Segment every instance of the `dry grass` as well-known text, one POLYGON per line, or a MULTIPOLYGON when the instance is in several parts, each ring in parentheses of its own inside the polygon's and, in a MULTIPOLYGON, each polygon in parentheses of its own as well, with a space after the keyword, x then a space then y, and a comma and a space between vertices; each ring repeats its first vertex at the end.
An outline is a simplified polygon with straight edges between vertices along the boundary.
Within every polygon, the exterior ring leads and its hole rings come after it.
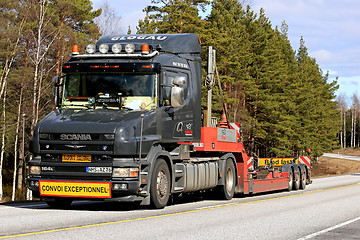
MULTIPOLYGON (((312 177, 323 177, 330 176, 347 174, 358 173, 360 172, 360 161, 355 161, 343 159, 331 158, 325 157, 321 157, 317 160, 319 161, 313 165, 312 172, 312 177)), ((348 149, 344 149, 334 150, 333 153, 340 154, 356 156, 360 156, 360 149, 358 148, 346 148, 348 149)))

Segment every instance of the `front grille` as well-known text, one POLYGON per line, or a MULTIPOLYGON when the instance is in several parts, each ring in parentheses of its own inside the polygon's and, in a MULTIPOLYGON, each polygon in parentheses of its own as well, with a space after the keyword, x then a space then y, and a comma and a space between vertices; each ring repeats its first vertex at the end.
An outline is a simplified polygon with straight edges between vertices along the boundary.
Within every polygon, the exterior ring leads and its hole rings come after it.
MULTIPOLYGON (((89 141, 90 140, 86 137, 90 135, 91 141, 104 141, 108 140, 104 137, 104 134, 97 134, 94 133, 90 134, 69 134, 70 135, 80 135, 85 137, 78 139, 71 139, 74 140, 78 140, 76 141, 83 140, 89 141)), ((61 135, 63 134, 57 133, 51 133, 53 134, 49 134, 49 140, 54 140, 67 141, 65 140, 61 140, 61 135)), ((67 134, 65 134, 65 135, 69 135, 67 134)))
POLYGON ((82 151, 97 151, 101 152, 108 151, 113 151, 113 145, 110 145, 106 143, 102 144, 93 145, 85 144, 40 144, 40 150, 46 150, 44 151, 51 150, 70 151, 77 151, 75 150, 82 151))

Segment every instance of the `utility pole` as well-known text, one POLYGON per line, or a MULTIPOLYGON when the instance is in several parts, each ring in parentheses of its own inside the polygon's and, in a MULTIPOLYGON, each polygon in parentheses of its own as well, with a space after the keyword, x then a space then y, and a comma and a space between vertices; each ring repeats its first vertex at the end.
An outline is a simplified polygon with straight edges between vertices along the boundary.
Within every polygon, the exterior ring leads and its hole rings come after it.
POLYGON ((205 80, 205 85, 208 89, 207 109, 207 127, 211 127, 211 122, 212 104, 212 87, 213 87, 215 83, 214 78, 214 62, 216 51, 217 50, 213 50, 212 46, 209 46, 208 61, 208 73, 205 80))

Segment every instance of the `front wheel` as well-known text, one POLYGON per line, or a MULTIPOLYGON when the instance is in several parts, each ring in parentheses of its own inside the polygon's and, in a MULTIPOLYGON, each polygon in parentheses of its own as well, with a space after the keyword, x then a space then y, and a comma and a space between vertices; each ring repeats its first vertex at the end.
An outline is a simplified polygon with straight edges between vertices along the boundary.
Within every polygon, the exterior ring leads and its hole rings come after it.
POLYGON ((151 204, 153 207, 158 209, 163 208, 167 205, 169 199, 170 193, 171 183, 170 172, 168 166, 165 161, 166 160, 161 159, 157 159, 155 163, 150 186, 150 196, 151 204))

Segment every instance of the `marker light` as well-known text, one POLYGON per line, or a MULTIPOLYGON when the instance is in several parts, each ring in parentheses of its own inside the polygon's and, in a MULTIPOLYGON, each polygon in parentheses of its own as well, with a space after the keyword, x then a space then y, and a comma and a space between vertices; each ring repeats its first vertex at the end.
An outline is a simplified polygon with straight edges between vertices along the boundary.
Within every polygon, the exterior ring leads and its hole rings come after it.
POLYGON ((120 53, 122 49, 122 48, 121 44, 117 43, 113 45, 112 48, 112 52, 116 54, 120 53))
POLYGON ((77 45, 73 45, 72 48, 72 55, 78 55, 79 53, 79 47, 77 45))
POLYGON ((40 166, 30 166, 30 174, 39 175, 41 173, 40 166))
POLYGON ((134 52, 135 48, 135 45, 132 43, 128 43, 125 47, 125 49, 126 53, 130 54, 134 52))
POLYGON ((96 52, 96 48, 95 44, 88 44, 86 47, 86 52, 89 54, 94 54, 96 52))
POLYGON ((101 44, 99 47, 99 49, 100 53, 105 54, 108 52, 109 48, 110 47, 106 44, 101 44))
POLYGON ((143 44, 142 47, 142 54, 149 54, 149 45, 147 44, 143 44))

